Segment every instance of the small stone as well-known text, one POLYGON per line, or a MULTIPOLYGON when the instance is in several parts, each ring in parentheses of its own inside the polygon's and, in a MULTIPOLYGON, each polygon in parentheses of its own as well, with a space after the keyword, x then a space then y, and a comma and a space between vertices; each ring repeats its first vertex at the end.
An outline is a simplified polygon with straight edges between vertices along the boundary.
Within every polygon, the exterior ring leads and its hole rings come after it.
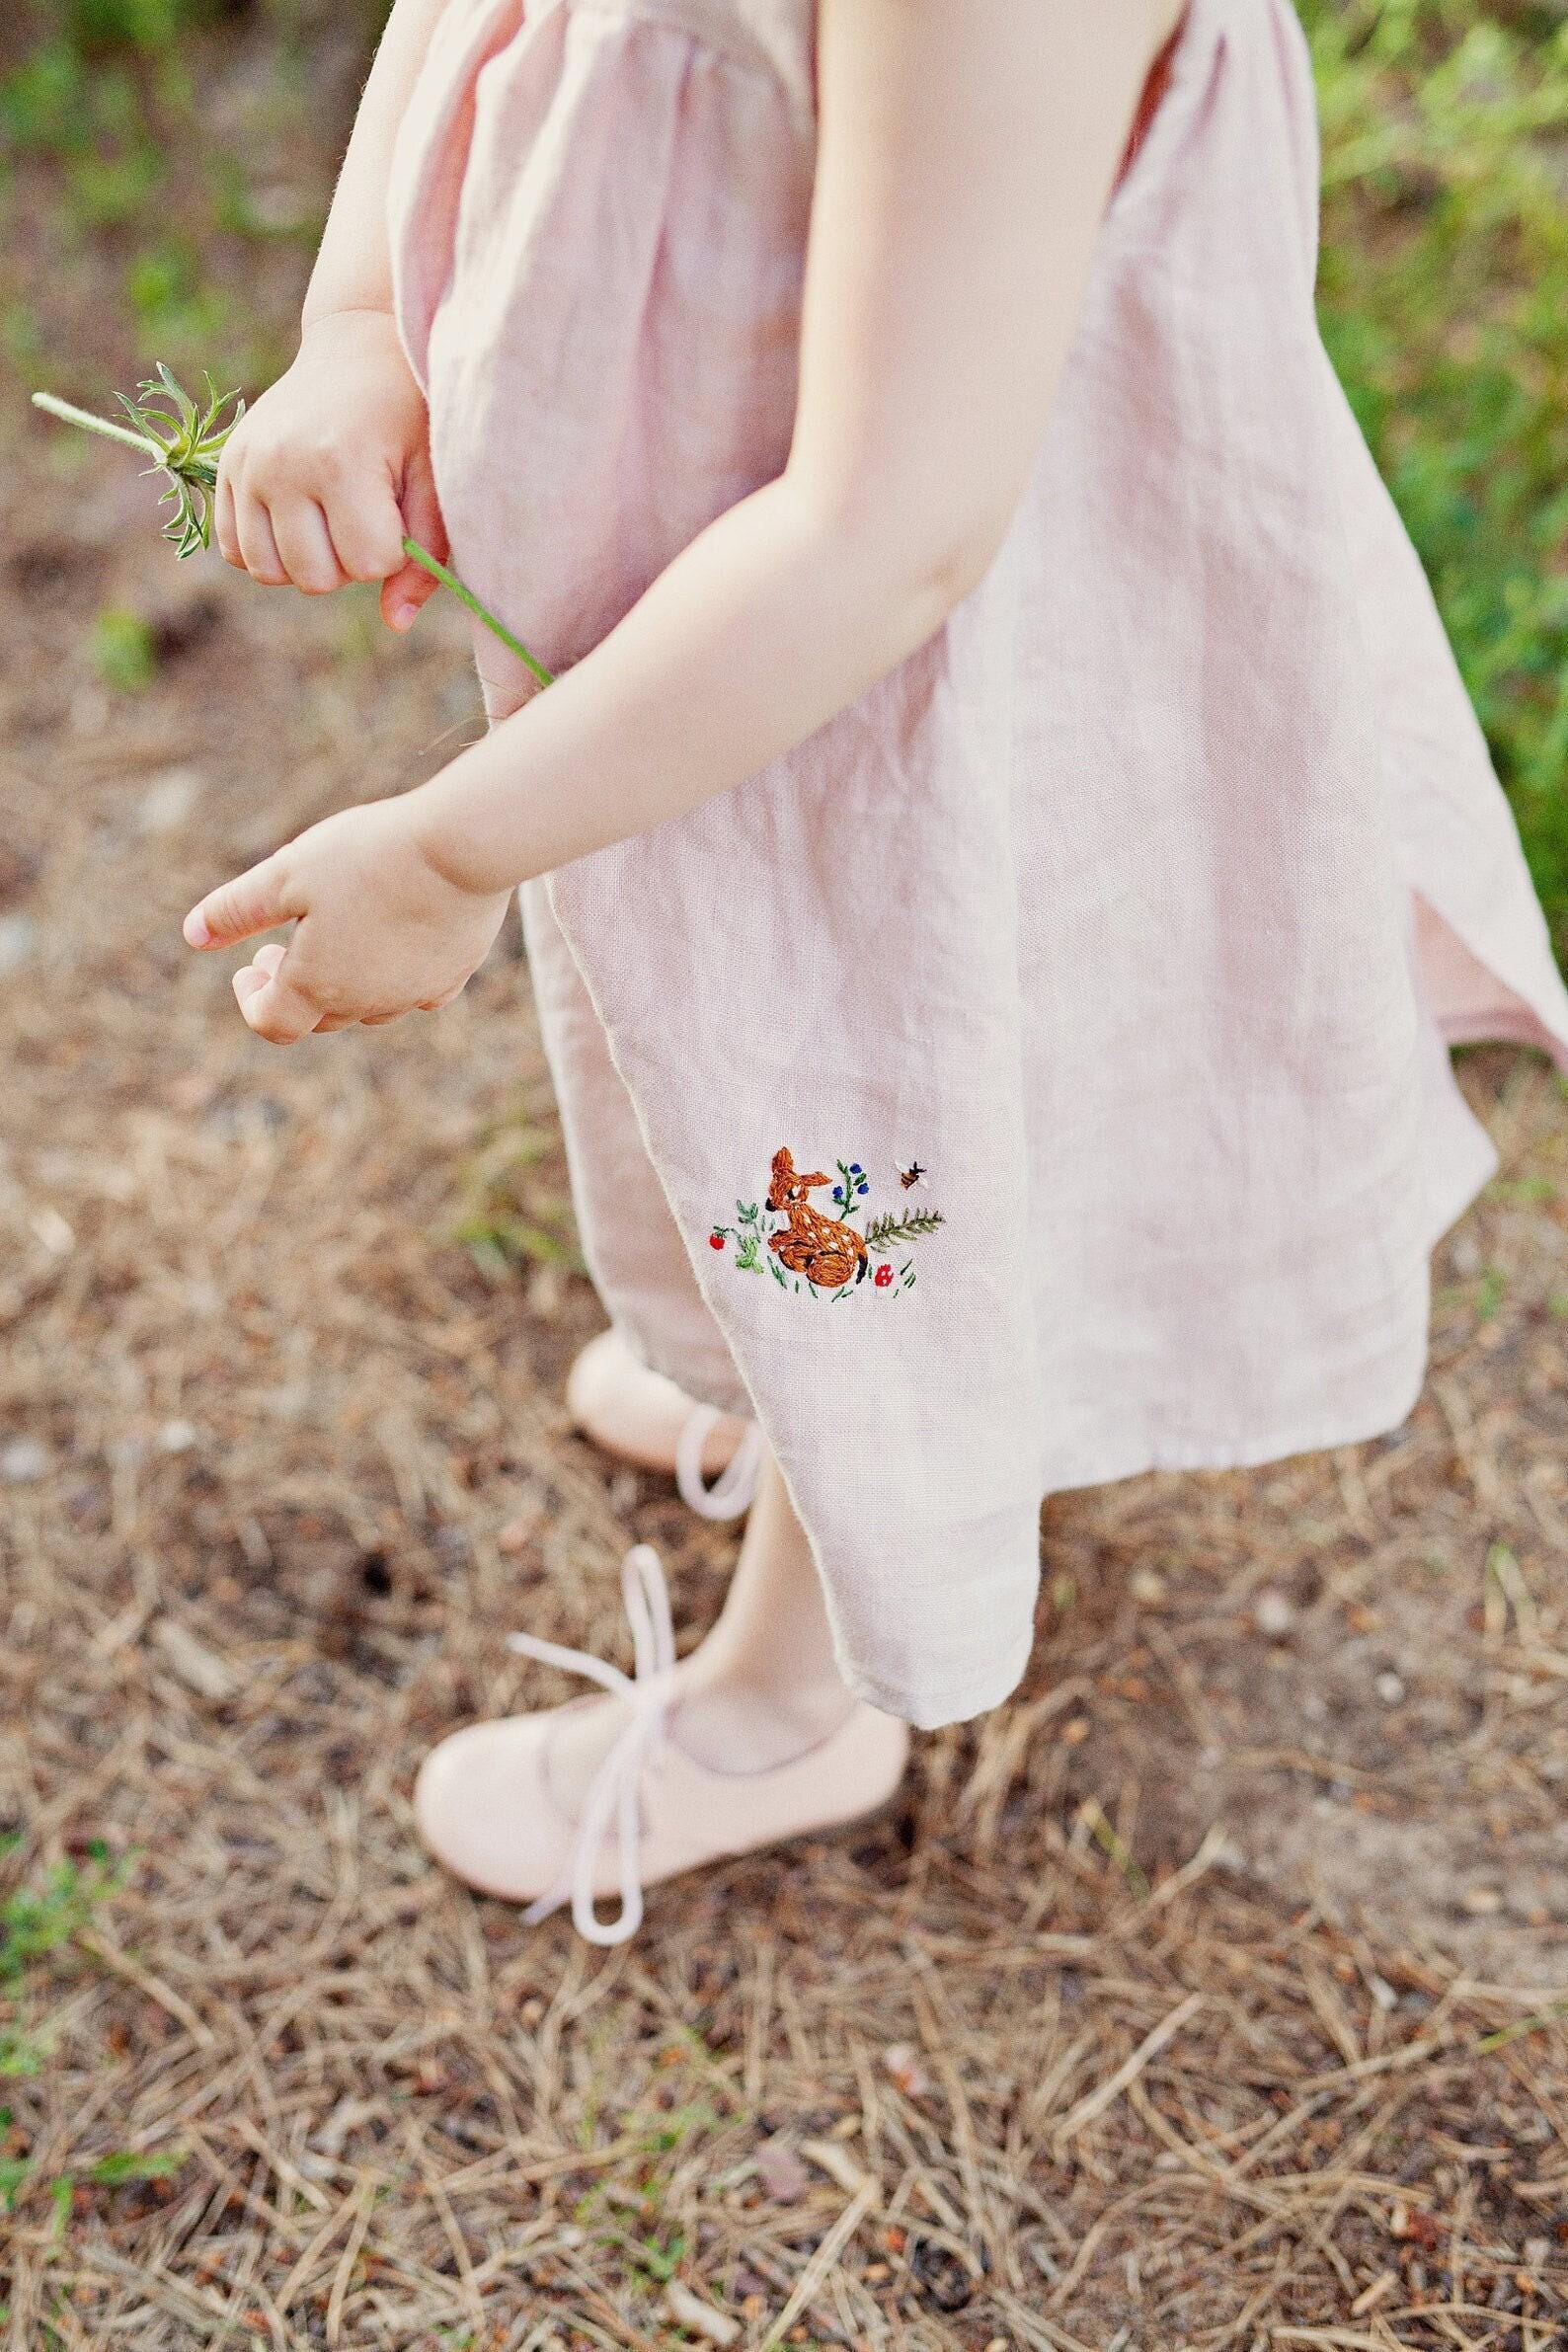
POLYGON ((31 1220, 35 1235, 51 1256, 64 1258, 74 1249, 76 1237, 73 1228, 59 1212, 48 1205, 36 1212, 31 1220))
POLYGON ((1133 1598, 1141 1606, 1153 1607, 1158 1606, 1166 1599, 1167 1587, 1164 1577, 1156 1571, 1148 1568, 1138 1568, 1130 1578, 1130 1588, 1133 1598))
POLYGON ((161 1450, 170 1454, 180 1454, 193 1449, 197 1441, 197 1431, 189 1420, 175 1419, 163 1424, 158 1432, 157 1442, 161 1450))
POLYGON ((1285 1639, 1293 1630, 1296 1622, 1297 1611, 1287 1596, 1275 1589, 1269 1588, 1260 1592, 1255 1601, 1253 1610, 1254 1622, 1259 1632, 1271 1640, 1285 1639))
POLYGON ((791 2204, 799 2201, 810 2188, 810 2176, 800 2156, 783 2138, 775 2136, 766 2140, 758 2147, 754 2160, 758 2180, 769 2198, 778 2204, 791 2204))
POLYGON ((715 2308, 676 2279, 667 2285, 666 2300, 670 2315, 677 2325, 721 2347, 733 2345, 743 2333, 740 2321, 715 2308))
POLYGON ((1477 1886, 1465 1890, 1460 1899, 1462 1909, 1471 1916, 1484 1917, 1493 1916, 1501 1912, 1504 1906, 1504 1897, 1499 1889, 1489 1887, 1477 1886))
POLYGON ((31 915, 18 912, 0 917, 0 979, 19 969, 35 954, 39 938, 39 926, 31 915))
POLYGON ((504 1557, 515 1557, 524 1552, 538 1532, 542 1515, 536 1510, 521 1514, 503 1527, 497 1537, 497 1548, 504 1557))
POLYGON ((1406 1686, 1401 1677, 1392 1670, 1386 1670, 1376 1676, 1373 1686, 1376 1695, 1381 1702, 1390 1706, 1400 1704, 1406 1696, 1406 1686))
POLYGON ((883 2053, 883 2063, 893 2082, 907 2098, 918 2098, 929 2092, 930 2082, 913 2046, 901 2041, 886 2047, 883 2053))
POLYGON ((144 834, 159 835, 174 830, 192 811, 202 787, 202 777, 194 769, 179 767, 164 772, 150 783, 142 798, 138 814, 139 827, 144 834))
POLYGON ((46 1476, 50 1467, 50 1455, 45 1446, 36 1438, 20 1437, 8 1442, 0 1450, 0 1480, 12 1485, 36 1483, 46 1476))
POLYGON ((165 1616, 155 1622, 151 1635, 177 1677, 197 1695, 213 1703, 222 1703, 236 1695, 243 1684, 239 1672, 176 1619, 165 1616))

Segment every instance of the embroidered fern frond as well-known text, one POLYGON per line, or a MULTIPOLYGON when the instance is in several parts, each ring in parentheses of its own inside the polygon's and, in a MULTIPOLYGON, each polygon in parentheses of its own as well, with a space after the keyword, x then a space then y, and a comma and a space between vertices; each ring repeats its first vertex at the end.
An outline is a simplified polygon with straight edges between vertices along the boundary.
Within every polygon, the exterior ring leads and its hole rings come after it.
POLYGON ((917 1211, 902 1216, 889 1213, 873 1220, 864 1233, 867 1246, 873 1251, 886 1255, 909 1241, 932 1234, 945 1223, 945 1216, 938 1211, 917 1211))

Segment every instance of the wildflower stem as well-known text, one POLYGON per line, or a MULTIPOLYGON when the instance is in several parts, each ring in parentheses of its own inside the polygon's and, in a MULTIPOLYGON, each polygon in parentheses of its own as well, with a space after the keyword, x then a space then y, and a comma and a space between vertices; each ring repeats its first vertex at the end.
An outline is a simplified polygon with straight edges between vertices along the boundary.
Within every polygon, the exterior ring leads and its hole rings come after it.
POLYGON ((513 653, 543 685, 553 683, 553 675, 537 659, 482 602, 451 570, 411 537, 404 537, 403 544, 406 554, 428 571, 513 653))
POLYGON ((33 405, 56 418, 130 447, 161 463, 165 453, 150 437, 79 408, 47 392, 36 392, 32 395, 33 405))

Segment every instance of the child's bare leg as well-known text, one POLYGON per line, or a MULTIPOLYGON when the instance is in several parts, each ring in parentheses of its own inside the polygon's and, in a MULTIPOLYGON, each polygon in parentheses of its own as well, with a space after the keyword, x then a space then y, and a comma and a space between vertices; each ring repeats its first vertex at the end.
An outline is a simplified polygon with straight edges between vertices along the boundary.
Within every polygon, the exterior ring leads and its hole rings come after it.
POLYGON ((745 1737, 748 1768, 763 1768, 823 1736, 845 1718, 854 1701, 836 1667, 822 1586, 807 1538, 772 1455, 768 1455, 724 1608, 709 1634, 681 1665, 683 1741, 689 1752, 716 1767, 737 1753, 734 1741, 745 1737))
MULTIPOLYGON (((856 1703, 836 1668, 821 1585, 808 1542, 775 1462, 768 1456, 723 1610, 711 1631, 678 1665, 672 1736, 689 1756, 710 1768, 735 1773, 766 1770, 804 1753, 842 1724, 856 1703)), ((562 1723, 552 1754, 552 1780, 564 1802, 581 1793, 624 1720, 621 1703, 613 1700, 562 1723)))

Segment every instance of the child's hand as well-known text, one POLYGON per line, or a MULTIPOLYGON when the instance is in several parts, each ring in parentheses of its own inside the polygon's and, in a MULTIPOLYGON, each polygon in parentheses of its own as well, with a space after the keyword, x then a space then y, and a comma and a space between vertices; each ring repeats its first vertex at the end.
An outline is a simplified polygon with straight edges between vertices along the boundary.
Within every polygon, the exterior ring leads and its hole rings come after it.
POLYGON ((270 587, 291 584, 308 593, 324 593, 353 582, 382 581, 381 610, 391 627, 406 629, 437 584, 402 551, 405 532, 443 560, 448 550, 430 463, 427 409, 388 313, 366 309, 328 313, 307 325, 299 353, 285 374, 243 416, 221 453, 214 507, 214 533, 225 560, 270 587))
POLYGON ((510 892, 477 895, 448 880, 431 861, 416 832, 407 798, 361 805, 324 821, 243 875, 208 895, 186 919, 184 936, 196 948, 227 946, 293 920, 297 925, 286 947, 267 945, 233 979, 243 1018, 259 1036, 281 1045, 356 1023, 378 1026, 414 1009, 435 1010, 458 994, 490 951, 507 909, 510 892))

